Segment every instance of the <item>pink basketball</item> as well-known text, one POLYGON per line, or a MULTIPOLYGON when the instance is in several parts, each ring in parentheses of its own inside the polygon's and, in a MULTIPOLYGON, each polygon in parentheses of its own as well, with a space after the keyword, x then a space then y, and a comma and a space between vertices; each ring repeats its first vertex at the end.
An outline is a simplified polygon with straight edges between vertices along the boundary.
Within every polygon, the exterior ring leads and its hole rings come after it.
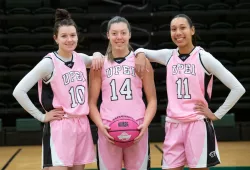
POLYGON ((139 134, 141 132, 137 129, 139 125, 137 123, 134 119, 128 116, 119 116, 112 121, 109 126, 110 127, 109 132, 110 136, 111 136, 114 138, 115 144, 116 145, 122 148, 126 148, 134 144, 134 140, 139 134))

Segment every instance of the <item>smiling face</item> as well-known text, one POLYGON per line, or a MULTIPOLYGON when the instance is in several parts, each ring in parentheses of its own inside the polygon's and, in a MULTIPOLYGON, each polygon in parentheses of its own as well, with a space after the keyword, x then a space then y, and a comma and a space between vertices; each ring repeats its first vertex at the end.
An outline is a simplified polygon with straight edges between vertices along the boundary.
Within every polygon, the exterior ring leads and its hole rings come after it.
POLYGON ((171 30, 171 37, 173 42, 180 48, 183 48, 192 45, 192 36, 193 36, 195 32, 194 27, 189 24, 186 18, 182 17, 176 17, 178 18, 174 18, 171 22, 170 28, 171 30))
POLYGON ((131 37, 130 30, 129 32, 128 25, 126 23, 122 22, 117 22, 119 23, 115 23, 111 24, 110 28, 107 33, 107 36, 112 46, 112 50, 127 50, 129 45, 129 40, 131 37))
POLYGON ((58 32, 57 35, 54 35, 54 39, 57 43, 59 47, 59 50, 63 51, 67 53, 70 53, 75 50, 76 46, 77 46, 78 40, 77 32, 75 26, 72 25, 66 26, 63 25, 58 28, 58 32))

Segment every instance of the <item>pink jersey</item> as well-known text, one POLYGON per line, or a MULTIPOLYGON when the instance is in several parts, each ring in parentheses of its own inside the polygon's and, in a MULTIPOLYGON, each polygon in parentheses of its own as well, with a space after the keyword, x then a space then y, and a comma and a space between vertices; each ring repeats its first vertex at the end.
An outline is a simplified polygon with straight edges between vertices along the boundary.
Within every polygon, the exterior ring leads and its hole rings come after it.
POLYGON ((73 68, 71 63, 67 64, 59 58, 58 58, 56 53, 49 53, 47 57, 52 59, 54 65, 54 69, 52 77, 46 82, 40 80, 38 83, 39 100, 45 110, 49 111, 55 108, 62 108, 66 114, 66 116, 76 116, 87 115, 89 114, 88 97, 87 74, 85 65, 79 55, 75 52, 73 52, 73 68))
POLYGON ((204 118, 204 116, 197 114, 194 110, 195 104, 197 101, 201 101, 207 105, 211 97, 212 85, 212 76, 207 76, 200 60, 200 56, 199 50, 204 50, 197 46, 190 54, 190 56, 183 61, 179 56, 177 49, 173 51, 173 54, 169 61, 167 65, 167 77, 166 82, 168 98, 168 106, 166 111, 167 113, 167 120, 175 120, 183 122, 186 122, 198 120, 204 118))
POLYGON ((135 57, 133 52, 129 52, 131 53, 123 59, 118 60, 125 60, 120 63, 115 61, 111 62, 106 60, 102 69, 102 101, 100 109, 101 118, 107 120, 112 120, 116 117, 122 115, 126 115, 132 117, 136 120, 143 118, 145 113, 145 105, 142 98, 142 82, 140 78, 136 75, 135 68, 135 57))

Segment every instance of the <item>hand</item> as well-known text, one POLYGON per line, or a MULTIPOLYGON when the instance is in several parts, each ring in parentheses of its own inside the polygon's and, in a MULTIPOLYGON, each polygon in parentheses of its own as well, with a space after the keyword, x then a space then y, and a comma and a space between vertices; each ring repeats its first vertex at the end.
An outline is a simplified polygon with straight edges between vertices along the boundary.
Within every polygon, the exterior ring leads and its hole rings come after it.
POLYGON ((213 121, 218 120, 218 118, 213 114, 215 113, 212 113, 210 109, 202 102, 197 102, 195 105, 194 110, 198 112, 197 114, 200 114, 206 116, 208 118, 213 121))
POLYGON ((106 139, 107 140, 109 140, 107 141, 113 144, 114 144, 114 138, 113 137, 109 135, 108 130, 111 128, 106 125, 102 125, 99 129, 104 135, 106 139))
POLYGON ((139 53, 136 55, 135 64, 135 68, 137 73, 139 77, 143 78, 144 72, 145 70, 149 70, 147 68, 146 59, 147 61, 145 54, 143 53, 139 53))
POLYGON ((148 128, 149 127, 143 124, 142 124, 138 126, 139 131, 140 129, 140 134, 134 139, 134 143, 138 143, 141 139, 148 128))
POLYGON ((101 53, 97 52, 96 51, 93 55, 92 63, 92 67, 94 70, 98 70, 101 69, 104 63, 104 57, 101 53))
POLYGON ((45 118, 44 122, 49 122, 55 120, 61 120, 63 117, 65 113, 63 110, 64 109, 58 108, 57 109, 49 110, 51 111, 47 112, 46 111, 45 118))

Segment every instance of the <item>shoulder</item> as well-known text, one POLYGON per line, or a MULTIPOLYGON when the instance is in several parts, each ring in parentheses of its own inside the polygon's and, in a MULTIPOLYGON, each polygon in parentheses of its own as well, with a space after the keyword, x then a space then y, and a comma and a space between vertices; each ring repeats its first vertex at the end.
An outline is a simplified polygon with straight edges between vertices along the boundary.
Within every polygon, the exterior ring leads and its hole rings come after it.
POLYGON ((53 62, 54 64, 54 59, 55 55, 52 51, 51 53, 46 54, 42 59, 40 62, 54 65, 53 62))
POLYGON ((45 63, 54 65, 53 64, 53 55, 50 53, 49 53, 43 57, 40 62, 41 63, 45 63))
POLYGON ((74 56, 78 59, 76 60, 81 60, 84 65, 88 68, 89 68, 92 62, 92 56, 88 56, 87 54, 81 53, 80 53, 73 51, 74 56))
POLYGON ((108 56, 105 55, 103 58, 104 58, 104 65, 107 64, 111 64, 113 62, 108 59, 108 56))
POLYGON ((83 60, 86 60, 88 57, 89 56, 83 53, 80 53, 73 51, 73 54, 74 56, 83 60))
POLYGON ((93 56, 90 56, 84 53, 79 53, 75 51, 73 51, 73 55, 77 57, 79 57, 83 60, 88 60, 93 56))
POLYGON ((213 58, 215 57, 210 53, 204 50, 205 49, 200 49, 199 53, 202 60, 207 60, 213 58))
POLYGON ((39 63, 37 63, 36 67, 35 65, 35 70, 42 73, 47 74, 45 75, 52 73, 55 67, 54 66, 54 58, 53 60, 54 55, 50 53, 49 53, 43 57, 39 63))
POLYGON ((87 54, 83 53, 79 53, 75 51, 73 51, 73 54, 80 56, 89 56, 87 54))
POLYGON ((199 57, 200 61, 203 66, 205 65, 205 67, 209 65, 210 65, 210 63, 216 62, 213 60, 216 60, 214 56, 212 54, 208 52, 203 49, 202 48, 199 52, 199 57))
POLYGON ((220 67, 221 63, 210 53, 204 50, 200 50, 200 61, 205 70, 208 74, 211 74, 214 70, 217 66, 217 68, 220 67))
POLYGON ((57 55, 55 53, 57 52, 50 52, 46 54, 43 58, 43 59, 46 58, 50 58, 51 59, 55 57, 57 55))
POLYGON ((177 51, 177 49, 162 49, 160 50, 166 53, 171 54, 175 51, 177 51))

